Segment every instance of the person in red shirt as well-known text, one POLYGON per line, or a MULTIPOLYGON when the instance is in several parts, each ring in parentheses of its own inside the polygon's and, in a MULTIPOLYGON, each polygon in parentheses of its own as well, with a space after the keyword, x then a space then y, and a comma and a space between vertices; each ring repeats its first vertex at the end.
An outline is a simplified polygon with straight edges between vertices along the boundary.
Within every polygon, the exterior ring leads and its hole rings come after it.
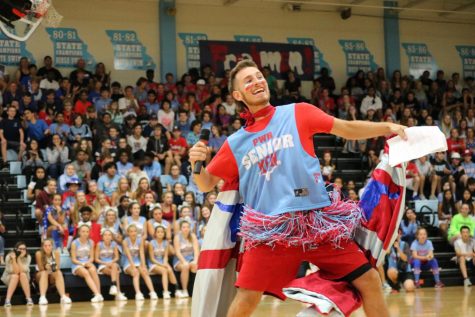
POLYGON ((411 161, 407 163, 406 170, 406 187, 411 190, 413 191, 412 200, 418 200, 421 198, 418 194, 420 190, 421 180, 419 171, 414 161, 411 161))
POLYGON ((454 152, 461 154, 464 152, 466 147, 464 139, 460 138, 458 129, 454 128, 452 128, 450 132, 450 136, 447 140, 447 144, 448 150, 449 155, 453 153, 454 152))
POLYGON ((172 137, 169 141, 170 150, 171 150, 173 158, 174 163, 181 167, 182 161, 182 159, 186 157, 187 153, 188 146, 185 138, 181 136, 181 131, 179 127, 178 126, 174 126, 173 130, 172 137))
POLYGON ((37 220, 39 221, 44 218, 43 217, 44 212, 46 207, 52 204, 52 200, 54 195, 57 191, 57 183, 55 179, 48 179, 46 187, 42 190, 36 195, 35 206, 35 215, 37 220))
POLYGON ((73 125, 73 119, 74 115, 72 101, 68 99, 67 98, 64 102, 63 107, 63 111, 64 123, 70 126, 73 125))
POLYGON ((91 221, 91 217, 93 212, 92 208, 89 206, 84 206, 79 209, 79 213, 81 214, 81 219, 78 223, 78 224, 74 226, 73 236, 76 236, 77 231, 81 226, 86 225, 90 228, 90 237, 94 242, 96 244, 101 241, 101 225, 95 222, 91 221))
POLYGON ((329 114, 333 114, 334 115, 336 111, 335 103, 334 99, 330 96, 329 91, 327 88, 323 88, 322 91, 321 95, 319 99, 318 107, 323 111, 329 114))
MULTIPOLYGON (((268 292, 280 298, 285 299, 281 289, 294 279, 303 259, 313 263, 319 267, 321 274, 325 274, 329 280, 343 280, 352 284, 361 296, 365 312, 368 317, 389 317, 381 287, 381 281, 377 272, 369 263, 367 259, 353 240, 346 240, 342 248, 334 248, 330 242, 307 250, 302 244, 293 247, 276 244, 257 244, 252 248, 245 251, 242 258, 239 277, 236 284, 239 288, 228 312, 228 317, 245 317, 251 315, 259 303, 264 292, 268 292)), ((293 143, 316 160, 313 144, 313 134, 318 133, 330 133, 346 139, 366 139, 386 135, 396 134, 407 140, 404 130, 406 127, 389 122, 347 121, 341 120, 328 115, 312 105, 302 103, 285 108, 293 107, 296 126, 300 140, 293 143)), ((232 97, 247 106, 243 116, 247 119, 246 128, 238 135, 250 145, 264 136, 257 134, 268 126, 277 110, 269 104, 270 96, 269 88, 263 74, 251 60, 244 60, 239 62, 231 72, 230 80, 232 97)), ((252 183, 241 183, 243 172, 250 181, 261 180, 257 177, 267 177, 267 174, 259 174, 259 166, 255 164, 249 168, 250 174, 246 172, 246 162, 237 162, 231 148, 228 138, 217 154, 206 168, 194 175, 194 180, 201 192, 210 192, 222 178, 228 184, 232 183, 237 184, 247 192, 252 183)), ((188 152, 193 171, 197 161, 205 161, 211 150, 202 142, 198 142, 188 152)), ((294 237, 290 232, 287 237, 301 241, 296 237, 308 238, 304 232, 296 232, 294 237)), ((295 219, 290 211, 285 224, 279 222, 279 225, 292 226, 291 222, 295 219)), ((294 191, 292 197, 287 197, 289 202, 295 200, 297 195, 305 195, 305 192, 294 191)), ((283 163, 287 167, 301 163, 288 161, 283 163)), ((281 132, 276 130, 268 133, 279 137, 281 132)), ((316 184, 320 181, 321 175, 314 175, 316 184)), ((313 210, 299 211, 308 216, 313 210)), ((290 186, 290 184, 278 184, 282 186, 290 186)), ((254 197, 257 202, 262 197, 254 197)), ((289 174, 289 178, 296 177, 289 174)), ((283 201, 281 196, 279 204, 283 201)))
POLYGON ((93 104, 89 101, 88 100, 88 94, 86 90, 82 90, 79 95, 79 98, 75 104, 74 111, 74 113, 82 115, 85 115, 87 111, 88 107, 89 107, 93 104))

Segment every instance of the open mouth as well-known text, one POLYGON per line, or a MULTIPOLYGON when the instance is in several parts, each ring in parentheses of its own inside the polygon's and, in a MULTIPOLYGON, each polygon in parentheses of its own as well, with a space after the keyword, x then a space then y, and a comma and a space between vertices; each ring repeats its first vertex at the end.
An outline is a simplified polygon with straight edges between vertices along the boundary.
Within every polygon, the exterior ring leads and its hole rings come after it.
POLYGON ((264 88, 262 88, 255 90, 253 93, 253 95, 257 95, 261 93, 264 93, 265 92, 264 88))

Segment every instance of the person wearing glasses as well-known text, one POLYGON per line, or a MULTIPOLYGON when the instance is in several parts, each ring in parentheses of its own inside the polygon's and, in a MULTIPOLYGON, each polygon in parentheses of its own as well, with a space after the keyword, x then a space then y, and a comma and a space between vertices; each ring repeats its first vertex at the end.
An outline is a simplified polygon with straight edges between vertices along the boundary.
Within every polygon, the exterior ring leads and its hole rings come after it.
POLYGON ((28 254, 26 245, 23 241, 18 241, 13 249, 6 257, 6 266, 1 279, 4 284, 7 285, 7 292, 4 307, 11 307, 11 298, 19 283, 20 284, 26 297, 27 305, 34 305, 33 301, 31 297, 30 284, 30 270, 29 266, 31 262, 31 256, 28 254))

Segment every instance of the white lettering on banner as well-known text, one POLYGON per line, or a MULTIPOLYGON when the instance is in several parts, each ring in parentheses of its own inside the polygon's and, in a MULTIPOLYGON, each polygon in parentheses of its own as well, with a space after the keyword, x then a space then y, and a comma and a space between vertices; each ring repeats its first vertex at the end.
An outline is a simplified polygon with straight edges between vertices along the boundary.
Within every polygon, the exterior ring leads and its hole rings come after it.
POLYGON ((303 67, 302 69, 303 62, 303 58, 300 52, 290 52, 289 57, 289 66, 291 70, 294 70, 295 68, 296 73, 300 75, 304 74, 303 67))
POLYGON ((256 144, 242 159, 241 164, 248 170, 255 164, 280 150, 294 147, 293 137, 291 134, 287 134, 280 137, 273 138, 264 143, 256 144))
POLYGON ((225 58, 224 65, 224 69, 231 69, 231 62, 237 63, 237 59, 235 55, 233 54, 227 54, 225 58))
POLYGON ((272 72, 273 71, 280 73, 281 55, 279 52, 270 52, 262 51, 260 52, 261 66, 263 67, 268 65, 272 72))

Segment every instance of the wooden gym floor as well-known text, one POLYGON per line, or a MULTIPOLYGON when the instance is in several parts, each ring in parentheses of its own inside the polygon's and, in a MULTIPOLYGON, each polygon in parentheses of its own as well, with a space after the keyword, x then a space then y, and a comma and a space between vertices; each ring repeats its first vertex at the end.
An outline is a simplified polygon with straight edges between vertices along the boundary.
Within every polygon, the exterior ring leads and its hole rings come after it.
MULTIPOLYGON (((18 306, 7 308, 0 307, 0 316, 11 317, 64 317, 68 316, 87 317, 191 317, 191 299, 174 299, 167 301, 161 299, 156 302, 145 301, 139 304, 132 300, 125 303, 107 301, 101 304, 92 304, 88 302, 81 302, 73 303, 69 308, 56 304, 40 307, 36 305, 32 307, 18 306)), ((475 291, 470 288, 456 287, 449 287, 440 290, 432 289, 421 289, 411 294, 402 293, 396 294, 391 294, 386 297, 391 317, 436 317, 470 317, 475 316, 475 291)), ((253 317, 292 317, 305 306, 292 300, 282 302, 270 297, 265 297, 253 317)), ((366 316, 360 308, 352 317, 361 317, 366 316)))

